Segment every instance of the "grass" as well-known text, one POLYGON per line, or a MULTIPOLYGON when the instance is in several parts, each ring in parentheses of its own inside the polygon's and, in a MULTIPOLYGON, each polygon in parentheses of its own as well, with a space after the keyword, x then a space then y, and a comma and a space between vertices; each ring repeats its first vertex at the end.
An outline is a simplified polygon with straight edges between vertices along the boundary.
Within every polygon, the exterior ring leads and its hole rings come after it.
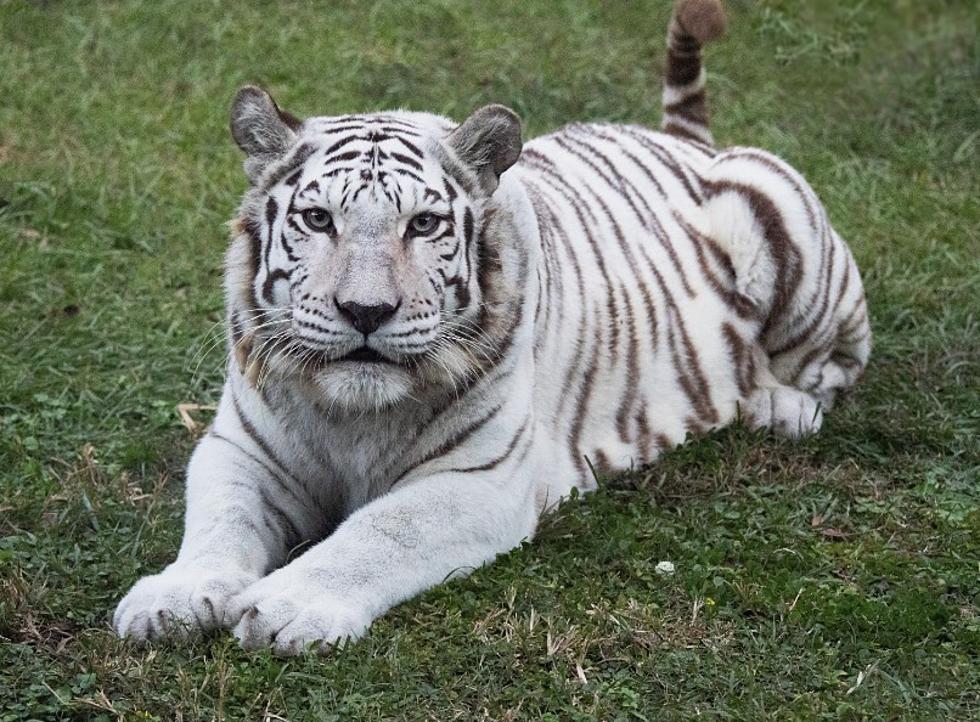
POLYGON ((174 554, 181 531, 182 468, 194 439, 174 411, 177 403, 213 404, 220 389, 221 261, 228 219, 245 182, 226 125, 227 104, 237 85, 260 80, 289 110, 309 114, 404 106, 462 116, 480 103, 497 100, 520 111, 532 136, 577 118, 658 122, 658 78, 667 6, 575 0, 556 3, 338 2, 315 10, 297 2, 242 4, 166 0, 156 3, 0 3, 0 708, 0 722, 33 719, 499 720, 806 719, 976 719, 980 713, 980 216, 977 10, 972 2, 731 0, 729 37, 709 52, 710 89, 720 143, 762 145, 790 159, 816 187, 864 270, 877 342, 865 382, 831 415, 819 437, 792 445, 735 427, 672 452, 657 466, 607 481, 602 492, 564 507, 545 522, 538 539, 472 575, 432 591, 379 619, 365 640, 327 657, 283 661, 238 650, 227 635, 183 647, 138 648, 115 640, 106 623, 117 599, 139 575, 156 570, 174 554), (656 573, 663 559, 677 566, 672 577, 656 573))

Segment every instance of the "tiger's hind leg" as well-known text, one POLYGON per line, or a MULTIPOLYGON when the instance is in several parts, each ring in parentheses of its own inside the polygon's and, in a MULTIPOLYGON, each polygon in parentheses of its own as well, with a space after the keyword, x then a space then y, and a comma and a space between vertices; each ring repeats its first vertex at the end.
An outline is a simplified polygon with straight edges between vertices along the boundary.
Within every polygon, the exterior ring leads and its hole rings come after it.
POLYGON ((823 408, 820 402, 815 396, 794 387, 776 383, 771 385, 757 387, 746 400, 745 420, 753 428, 767 428, 777 435, 789 438, 797 438, 815 433, 820 429, 823 421, 823 408))
POLYGON ((746 414, 753 425, 771 427, 776 433, 795 437, 816 431, 839 391, 853 385, 864 370, 870 351, 870 332, 861 277, 847 245, 831 227, 824 208, 802 176, 777 157, 758 149, 736 148, 719 154, 704 177, 705 205, 711 236, 730 258, 736 293, 753 311, 759 324, 754 341, 757 373, 753 379, 753 390, 745 395, 746 414))
MULTIPOLYGON (((862 374, 870 354, 871 336, 866 304, 862 294, 844 307, 851 310, 845 314, 838 311, 835 321, 836 332, 828 354, 822 353, 803 366, 799 374, 802 383, 828 410, 832 407, 838 392, 854 385, 862 374)), ((852 271, 856 276, 857 272, 855 267, 852 271)))

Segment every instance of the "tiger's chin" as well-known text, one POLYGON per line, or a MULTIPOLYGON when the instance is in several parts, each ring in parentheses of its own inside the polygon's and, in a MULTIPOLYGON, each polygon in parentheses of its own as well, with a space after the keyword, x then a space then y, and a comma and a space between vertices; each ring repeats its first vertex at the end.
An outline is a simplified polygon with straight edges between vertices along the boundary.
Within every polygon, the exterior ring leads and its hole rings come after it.
POLYGON ((393 406, 409 397, 413 386, 413 380, 407 370, 398 366, 386 363, 351 361, 342 361, 326 365, 316 370, 312 376, 313 384, 331 408, 351 412, 379 411, 393 406))

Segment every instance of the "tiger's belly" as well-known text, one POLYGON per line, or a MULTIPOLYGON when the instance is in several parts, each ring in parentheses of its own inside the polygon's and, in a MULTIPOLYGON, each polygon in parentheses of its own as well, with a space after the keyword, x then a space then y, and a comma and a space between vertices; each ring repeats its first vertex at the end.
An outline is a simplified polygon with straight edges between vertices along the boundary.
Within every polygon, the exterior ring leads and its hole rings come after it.
POLYGON ((535 311, 536 346, 535 413, 548 447, 545 454, 552 468, 569 471, 581 489, 595 486, 589 464, 606 471, 622 470, 654 460, 658 454, 694 433, 731 423, 748 388, 746 365, 752 364, 752 343, 760 323, 736 297, 730 261, 706 234, 698 171, 709 164, 715 151, 644 129, 609 125, 575 125, 529 143, 523 152, 521 180, 528 190, 539 224, 542 245, 538 273, 542 297, 535 311))

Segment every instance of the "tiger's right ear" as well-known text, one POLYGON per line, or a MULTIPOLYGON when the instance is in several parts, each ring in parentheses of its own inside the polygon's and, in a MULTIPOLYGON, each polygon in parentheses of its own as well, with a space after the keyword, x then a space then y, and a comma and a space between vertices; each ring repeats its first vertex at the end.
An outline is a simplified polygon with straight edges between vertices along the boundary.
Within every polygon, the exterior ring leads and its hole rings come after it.
POLYGON ((264 89, 254 86, 244 86, 237 93, 232 104, 230 116, 230 126, 232 135, 237 144, 246 154, 244 169, 252 184, 256 183, 266 167, 283 156, 295 141, 297 131, 301 124, 300 120, 279 108, 270 95, 264 89))
POLYGON ((476 172, 482 187, 487 194, 492 194, 498 185, 500 176, 518 160, 522 147, 520 117, 512 110, 497 103, 479 108, 448 136, 447 141, 459 157, 476 172))

